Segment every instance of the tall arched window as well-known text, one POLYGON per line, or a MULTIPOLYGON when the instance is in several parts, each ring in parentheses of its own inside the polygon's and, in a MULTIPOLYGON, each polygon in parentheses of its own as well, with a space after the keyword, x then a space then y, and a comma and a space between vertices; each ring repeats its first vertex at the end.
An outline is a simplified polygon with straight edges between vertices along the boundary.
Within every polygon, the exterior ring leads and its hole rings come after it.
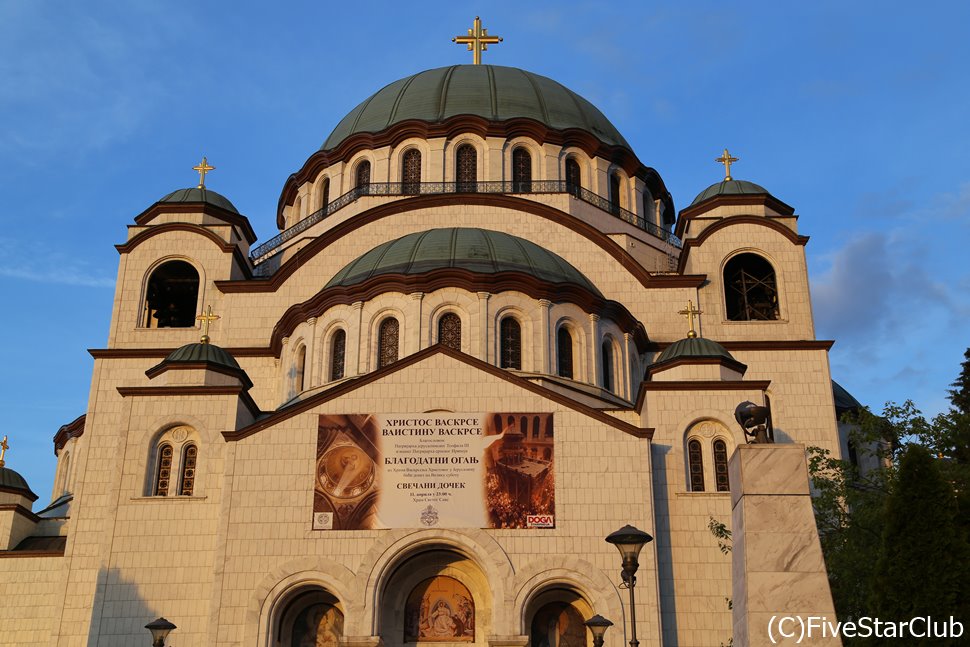
POLYGON ((609 340, 604 340, 602 344, 602 387, 610 392, 614 391, 614 369, 613 346, 609 340))
POLYGON ((620 179, 618 173, 611 173, 609 180, 609 201, 611 213, 619 214, 621 205, 620 192, 620 179))
POLYGON ((557 331, 557 371, 559 376, 572 379, 574 375, 573 366, 573 357, 572 336, 567 328, 564 326, 557 331))
POLYGON ((157 455, 157 463, 154 482, 153 493, 154 496, 168 496, 170 485, 174 455, 174 450, 171 444, 164 443, 158 446, 157 455))
POLYGON ((726 309, 727 319, 734 321, 765 320, 775 320, 779 319, 778 294, 775 273, 770 263, 761 256, 751 253, 743 253, 734 257, 725 265, 724 278, 726 309))
POLYGON ((196 472, 196 466, 198 454, 198 448, 196 444, 192 443, 188 443, 183 447, 180 471, 180 484, 179 495, 186 496, 193 496, 196 472))
POLYGON ((145 327, 152 328, 181 327, 193 327, 196 323, 196 314, 199 285, 199 274, 190 263, 179 260, 172 260, 161 265, 153 271, 147 283, 143 322, 145 327))
POLYGON ((339 329, 331 336, 330 379, 332 381, 343 379, 345 372, 345 361, 346 333, 343 329, 339 329))
POLYGON ((370 183, 371 165, 369 161, 365 160, 359 163, 356 168, 356 180, 355 187, 360 189, 361 194, 367 194, 370 183))
POLYGON ((321 209, 326 210, 329 204, 329 198, 330 182, 329 178, 325 178, 322 185, 321 194, 321 209))
POLYGON ((306 345, 301 345, 298 350, 295 357, 293 381, 294 392, 299 393, 304 390, 305 382, 306 356, 306 345))
POLYGON ((384 320, 380 325, 379 329, 378 350, 378 369, 397 361, 399 348, 399 323, 396 318, 390 317, 384 320))
POLYGON ((501 320, 500 329, 500 367, 510 369, 521 370, 521 328, 519 322, 515 319, 511 317, 507 317, 501 320))
POLYGON ((477 152, 474 146, 470 144, 463 144, 457 148, 455 161, 456 165, 455 175, 456 179, 456 192, 476 192, 477 188, 477 152))
POLYGON ((692 492, 704 492, 704 475, 702 449, 700 441, 696 439, 691 439, 688 443, 688 460, 690 484, 690 488, 692 492))
POLYGON ((421 153, 416 149, 408 149, 402 157, 402 170, 401 174, 402 182, 402 193, 407 195, 412 194, 417 194, 420 192, 421 172, 421 153))
POLYGON ((582 187, 580 167, 575 158, 570 157, 565 160, 565 176, 566 188, 569 193, 578 196, 582 187))
POLYGON ((721 439, 715 439, 713 443, 713 450, 716 492, 726 492, 730 491, 729 483, 727 447, 725 441, 721 439))
POLYGON ((443 315, 438 321, 438 343, 458 351, 461 351, 461 320, 457 314, 449 312, 443 315))
POLYGON ((529 193, 532 189, 532 161, 530 153, 523 147, 518 147, 513 150, 512 157, 512 178, 513 182, 512 193, 529 193))

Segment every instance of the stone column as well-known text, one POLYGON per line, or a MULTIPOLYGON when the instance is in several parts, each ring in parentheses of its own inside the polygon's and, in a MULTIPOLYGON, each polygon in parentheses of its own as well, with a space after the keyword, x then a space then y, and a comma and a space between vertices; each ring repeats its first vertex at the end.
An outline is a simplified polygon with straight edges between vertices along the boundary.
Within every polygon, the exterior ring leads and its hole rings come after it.
POLYGON ((554 336, 550 328, 550 315, 551 301, 547 299, 539 299, 540 313, 540 319, 541 323, 539 332, 540 354, 540 372, 548 375, 552 373, 551 366, 551 352, 550 347, 554 336))
POLYGON ((411 301, 411 311, 407 318, 411 321, 401 322, 401 326, 405 328, 405 332, 409 332, 406 339, 402 337, 401 342, 402 351, 401 358, 419 351, 422 347, 422 341, 421 337, 423 322, 423 292, 415 292, 409 294, 411 301))
POLYGON ((490 316, 489 318, 488 300, 491 294, 487 292, 477 292, 479 303, 479 336, 480 340, 479 355, 479 359, 491 363, 489 349, 489 334, 488 336, 490 316))
POLYGON ((316 317, 309 317, 306 322, 309 327, 308 337, 305 343, 306 347, 306 360, 304 370, 304 383, 305 391, 318 385, 318 371, 317 369, 318 359, 316 355, 317 342, 316 317))
POLYGON ((601 348, 598 329, 599 329, 598 323, 600 319, 599 315, 590 313, 589 318, 590 323, 589 330, 589 349, 588 362, 590 373, 588 382, 593 385, 602 386, 602 365, 601 348))
MULTIPOLYGON (((823 618, 834 624, 836 618, 810 497, 805 449, 802 444, 748 444, 739 446, 730 459, 729 472, 732 499, 733 633, 735 647, 758 647, 776 644, 794 644, 803 629, 798 618, 807 623, 811 618, 823 618)), ((821 627, 816 627, 810 637, 807 633, 801 643, 822 646, 842 646, 839 638, 823 637, 821 627)))
POLYGON ((348 331, 345 350, 346 354, 345 359, 345 377, 352 377, 361 374, 363 369, 361 368, 362 358, 366 358, 366 350, 362 351, 361 346, 367 338, 363 330, 362 312, 363 302, 358 300, 351 305, 355 312, 356 324, 351 324, 352 328, 348 331))

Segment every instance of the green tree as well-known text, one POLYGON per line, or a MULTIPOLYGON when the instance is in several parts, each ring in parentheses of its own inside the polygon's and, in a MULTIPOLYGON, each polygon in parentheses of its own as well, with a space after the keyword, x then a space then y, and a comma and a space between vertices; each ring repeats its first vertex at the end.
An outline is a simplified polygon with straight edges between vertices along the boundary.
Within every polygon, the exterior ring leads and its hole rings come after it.
MULTIPOLYGON (((965 538, 957 522, 956 500, 951 486, 941 474, 939 462, 920 444, 909 444, 899 461, 898 474, 886 503, 882 536, 873 576, 871 580, 870 615, 883 619, 899 621, 926 615, 944 619, 952 615, 960 619, 965 618, 965 590, 970 579, 970 556, 965 538)), ((909 639, 907 645, 941 644, 935 638, 923 639, 909 639)))

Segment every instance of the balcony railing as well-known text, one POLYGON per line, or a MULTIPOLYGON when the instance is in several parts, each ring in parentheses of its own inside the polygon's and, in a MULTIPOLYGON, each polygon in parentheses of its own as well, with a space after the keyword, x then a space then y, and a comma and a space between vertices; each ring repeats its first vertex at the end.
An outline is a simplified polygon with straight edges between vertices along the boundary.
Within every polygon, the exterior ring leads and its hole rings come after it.
POLYGON ((464 193, 507 194, 542 194, 567 193, 623 220, 677 248, 681 248, 681 242, 675 235, 604 198, 582 187, 559 180, 508 182, 438 182, 402 183, 371 183, 354 188, 251 251, 250 258, 257 265, 273 255, 284 243, 348 205, 365 196, 388 196, 407 197, 421 195, 458 194, 464 193))

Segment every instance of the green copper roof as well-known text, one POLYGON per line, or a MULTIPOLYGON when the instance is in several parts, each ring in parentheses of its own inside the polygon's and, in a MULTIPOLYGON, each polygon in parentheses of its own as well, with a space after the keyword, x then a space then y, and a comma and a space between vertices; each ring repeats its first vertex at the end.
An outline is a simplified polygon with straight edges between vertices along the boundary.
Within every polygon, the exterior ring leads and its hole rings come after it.
POLYGON ((717 195, 770 194, 767 190, 759 185, 749 182, 741 180, 727 180, 713 184, 699 194, 690 205, 698 204, 717 195))
POLYGON ((175 191, 161 198, 158 202, 163 203, 208 203, 234 213, 239 213, 235 207, 227 198, 216 192, 209 189, 188 188, 175 191))
POLYGON ((37 495, 32 492, 24 477, 17 472, 9 468, 4 467, 0 467, 0 489, 14 490, 19 491, 32 500, 37 500, 37 495))
POLYGON ((863 408, 860 402, 840 385, 836 381, 832 380, 833 393, 836 412, 840 415, 848 411, 856 411, 863 408))
POLYGON ((188 363, 207 362, 240 370, 240 366, 232 356, 225 350, 211 343, 193 343, 181 347, 170 353, 163 363, 188 363))
POLYGON ((699 337, 678 340, 666 348, 654 362, 656 364, 679 358, 698 358, 721 357, 734 361, 733 356, 721 345, 715 341, 699 337))
POLYGON ((506 271, 520 271, 550 283, 571 283, 581 286, 598 296, 602 296, 595 286, 582 273, 561 257, 527 240, 500 232, 474 228, 442 228, 410 234, 374 248, 346 266, 333 277, 326 287, 355 285, 373 277, 388 274, 415 275, 446 268, 459 268, 482 274, 493 274, 506 271))
POLYGON ((343 118, 322 146, 322 150, 333 149, 349 136, 360 132, 376 133, 402 121, 414 119, 432 123, 442 122, 451 117, 465 114, 476 115, 491 121, 503 121, 515 118, 531 118, 557 130, 576 128, 589 132, 606 144, 630 147, 620 133, 594 105, 554 80, 517 68, 489 65, 457 65, 425 71, 391 83, 364 101, 343 118))

